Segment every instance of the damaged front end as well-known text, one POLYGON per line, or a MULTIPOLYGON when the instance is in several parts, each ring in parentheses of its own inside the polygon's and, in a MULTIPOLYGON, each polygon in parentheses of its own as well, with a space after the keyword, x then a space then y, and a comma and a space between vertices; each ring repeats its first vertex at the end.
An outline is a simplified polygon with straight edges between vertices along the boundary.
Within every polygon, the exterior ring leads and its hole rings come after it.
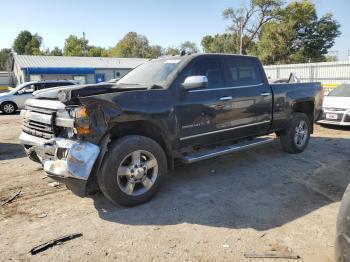
POLYGON ((107 129, 107 124, 102 111, 96 104, 92 103, 90 108, 81 104, 67 105, 59 101, 51 100, 42 100, 34 99, 26 101, 26 108, 20 113, 23 117, 23 125, 20 139, 25 148, 26 153, 32 158, 37 159, 42 165, 45 172, 52 178, 65 184, 76 194, 80 196, 84 196, 88 193, 87 190, 88 181, 96 170, 96 165, 99 166, 101 155, 101 140, 103 143, 103 136, 107 129))
POLYGON ((85 191, 86 185, 94 165, 99 155, 100 151, 99 146, 92 143, 76 140, 71 140, 60 138, 55 138, 44 143, 43 149, 42 162, 44 171, 51 177, 64 183, 75 193, 80 196, 84 196, 86 192, 85 191))

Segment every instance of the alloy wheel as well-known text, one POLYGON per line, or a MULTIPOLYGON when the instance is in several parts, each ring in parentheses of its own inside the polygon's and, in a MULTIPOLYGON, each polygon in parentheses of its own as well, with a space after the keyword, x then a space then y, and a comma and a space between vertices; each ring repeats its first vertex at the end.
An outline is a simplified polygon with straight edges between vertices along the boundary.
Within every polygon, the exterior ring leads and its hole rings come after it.
POLYGON ((158 174, 158 163, 156 159, 153 154, 147 151, 143 150, 137 150, 128 154, 121 162, 118 168, 117 173, 118 187, 125 193, 132 196, 142 195, 143 194, 150 190, 150 189, 154 184, 157 178, 158 174))

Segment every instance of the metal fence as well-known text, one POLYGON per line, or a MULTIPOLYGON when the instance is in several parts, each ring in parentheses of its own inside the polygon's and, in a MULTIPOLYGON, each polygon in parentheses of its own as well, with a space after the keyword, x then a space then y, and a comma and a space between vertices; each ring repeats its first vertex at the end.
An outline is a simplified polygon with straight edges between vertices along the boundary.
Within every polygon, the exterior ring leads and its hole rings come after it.
POLYGON ((267 76, 271 79, 288 78, 292 71, 302 82, 321 82, 324 86, 331 85, 338 85, 344 83, 350 83, 350 61, 344 61, 342 62, 332 62, 316 63, 298 64, 278 65, 264 66, 265 71, 267 76))

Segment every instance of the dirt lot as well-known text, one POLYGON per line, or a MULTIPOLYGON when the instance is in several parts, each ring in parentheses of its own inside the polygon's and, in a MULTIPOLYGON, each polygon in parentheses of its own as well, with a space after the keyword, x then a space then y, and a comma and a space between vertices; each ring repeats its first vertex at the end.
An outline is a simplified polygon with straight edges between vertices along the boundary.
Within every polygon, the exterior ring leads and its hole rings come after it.
POLYGON ((44 179, 40 166, 26 158, 18 141, 20 130, 20 116, 0 116, 0 197, 1 203, 14 192, 21 190, 20 197, 10 204, 0 208, 0 255, 2 261, 147 261, 270 261, 266 259, 244 259, 244 252, 263 252, 274 248, 281 249, 288 248, 301 257, 301 261, 333 261, 333 254, 336 216, 341 196, 350 180, 350 129, 316 127, 316 131, 306 152, 298 155, 290 155, 282 152, 278 142, 255 149, 218 158, 178 168, 169 178, 159 195, 152 201, 136 208, 113 207, 100 195, 83 199, 75 196, 62 185, 57 188, 49 186, 50 179, 44 179), (33 256, 28 253, 32 247, 53 238, 81 231, 84 236, 33 256))

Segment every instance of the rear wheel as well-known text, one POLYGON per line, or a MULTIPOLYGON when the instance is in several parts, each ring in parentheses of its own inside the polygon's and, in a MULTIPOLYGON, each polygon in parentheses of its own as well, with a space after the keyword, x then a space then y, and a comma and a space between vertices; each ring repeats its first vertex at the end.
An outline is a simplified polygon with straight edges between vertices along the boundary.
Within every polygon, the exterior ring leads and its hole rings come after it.
POLYGON ((288 126, 284 131, 280 133, 280 140, 283 150, 287 152, 292 154, 299 153, 303 152, 306 148, 309 142, 310 136, 310 130, 311 130, 309 117, 303 113, 294 113, 292 118, 288 126))
POLYGON ((133 135, 124 137, 116 141, 111 144, 103 162, 100 173, 98 176, 98 183, 101 190, 106 197, 115 204, 126 206, 134 206, 145 202, 152 198, 159 190, 167 171, 167 160, 164 152, 160 145, 153 140, 146 137, 133 135))
POLYGON ((1 108, 0 108, 3 113, 6 114, 12 114, 16 112, 17 108, 16 104, 12 102, 4 102, 3 104, 2 102, 1 108))

